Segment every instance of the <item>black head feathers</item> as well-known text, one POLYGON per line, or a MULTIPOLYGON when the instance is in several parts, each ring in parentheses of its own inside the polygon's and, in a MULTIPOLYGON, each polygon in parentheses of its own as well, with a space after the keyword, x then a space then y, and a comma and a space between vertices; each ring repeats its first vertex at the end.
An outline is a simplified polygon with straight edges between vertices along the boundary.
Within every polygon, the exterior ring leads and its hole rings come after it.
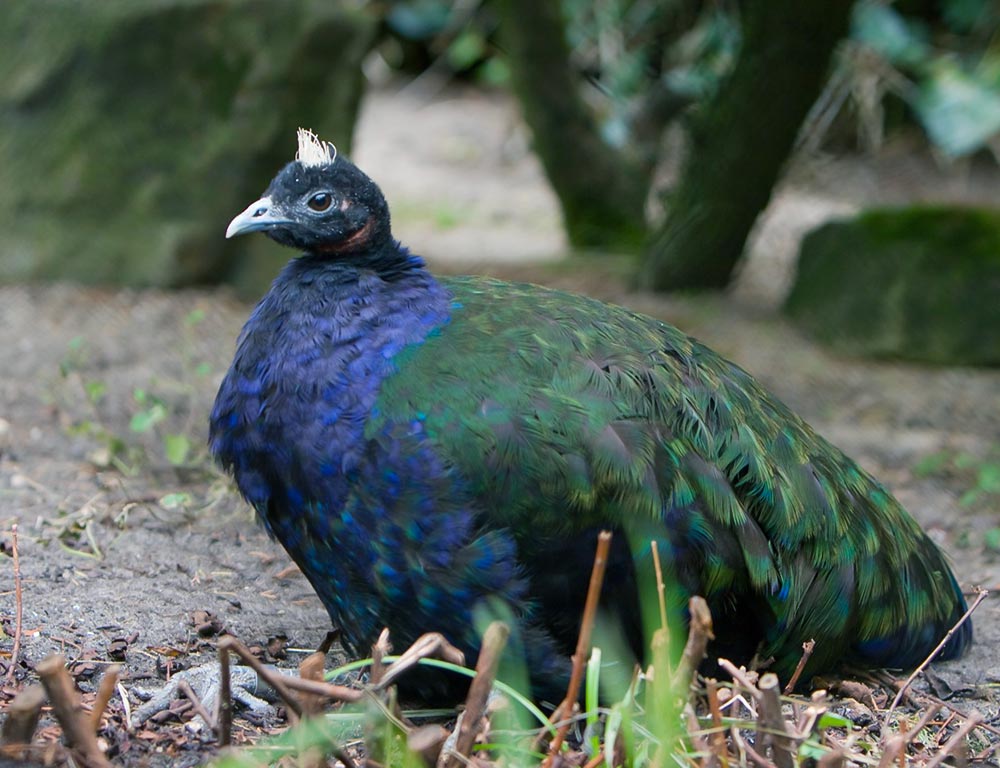
POLYGON ((226 238, 260 230, 281 244, 301 249, 312 255, 333 257, 379 251, 391 241, 389 211, 381 191, 375 183, 346 158, 339 156, 332 144, 320 140, 311 132, 300 129, 298 150, 295 160, 287 164, 272 181, 262 197, 233 219, 226 232, 226 238))

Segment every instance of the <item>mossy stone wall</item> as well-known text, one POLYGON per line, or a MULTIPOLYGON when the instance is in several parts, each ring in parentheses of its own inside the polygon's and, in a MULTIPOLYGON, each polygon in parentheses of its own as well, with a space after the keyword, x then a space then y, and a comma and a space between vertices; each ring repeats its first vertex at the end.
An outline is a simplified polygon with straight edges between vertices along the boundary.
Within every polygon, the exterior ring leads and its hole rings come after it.
POLYGON ((252 294, 261 290, 287 255, 255 244, 250 250, 224 242, 226 223, 261 192, 272 175, 295 154, 295 128, 309 126, 347 152, 362 90, 361 62, 375 36, 376 20, 346 4, 323 0, 4 0, 0 9, 0 259, 0 281, 65 279, 89 283, 171 286, 227 281, 252 294))

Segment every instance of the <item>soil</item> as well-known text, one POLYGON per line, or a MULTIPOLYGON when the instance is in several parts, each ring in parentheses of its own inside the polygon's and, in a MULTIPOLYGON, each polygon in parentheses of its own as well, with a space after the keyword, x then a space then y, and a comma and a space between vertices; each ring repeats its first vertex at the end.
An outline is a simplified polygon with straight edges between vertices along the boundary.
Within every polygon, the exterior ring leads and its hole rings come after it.
MULTIPOLYGON (((122 661, 125 688, 162 679, 166 671, 212 658, 213 637, 221 626, 251 646, 286 637, 290 664, 320 643, 330 626, 327 614, 279 546, 269 540, 227 480, 211 467, 204 452, 207 413, 249 307, 224 291, 111 291, 52 285, 0 287, 0 520, 9 554, 15 523, 23 588, 23 631, 15 682, 30 678, 33 665, 52 652, 65 654, 82 689, 90 692, 108 663, 122 661), (181 466, 169 462, 187 446, 181 466)), ((999 583, 1000 494, 971 494, 981 465, 1000 462, 1000 372, 853 360, 832 356, 786 324, 778 312, 801 234, 822 221, 873 203, 920 199, 985 201, 998 175, 975 167, 943 169, 904 146, 867 158, 798 160, 763 218, 738 282, 727 295, 705 297, 655 296, 629 292, 621 259, 594 254, 567 260, 556 204, 530 151, 513 105, 500 95, 450 90, 431 96, 412 90, 372 93, 359 126, 355 160, 383 186, 394 213, 396 235, 443 272, 488 272, 586 292, 669 320, 743 366, 827 437, 887 484, 951 555, 961 583, 995 588, 999 583)), ((1000 604, 987 598, 975 615, 977 642, 965 660, 936 666, 937 685, 962 691, 960 705, 997 719, 995 687, 1000 680, 1000 604)), ((174 721, 131 733, 112 727, 104 735, 116 760, 126 764, 197 764, 213 751, 174 721)), ((16 613, 12 557, 0 558, 5 586, 0 601, 3 658, 9 661, 16 613)), ((261 728, 239 718, 238 740, 259 738, 261 728)), ((123 702, 116 696, 110 711, 120 717, 123 702)), ((51 726, 41 734, 51 740, 59 735, 51 726)))

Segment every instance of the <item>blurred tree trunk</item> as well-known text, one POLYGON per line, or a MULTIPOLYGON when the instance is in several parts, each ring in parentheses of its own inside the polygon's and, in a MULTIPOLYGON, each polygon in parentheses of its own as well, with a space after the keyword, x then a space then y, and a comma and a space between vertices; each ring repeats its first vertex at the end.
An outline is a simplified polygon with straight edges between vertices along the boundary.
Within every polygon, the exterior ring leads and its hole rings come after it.
POLYGON ((679 184, 667 197, 667 217, 647 246, 638 282, 653 290, 722 288, 728 283, 754 221, 767 204, 780 170, 793 145, 801 124, 823 85, 835 45, 847 32, 852 0, 752 0, 741 4, 743 39, 736 67, 691 128, 692 145, 679 184))
POLYGON ((622 153, 614 150, 601 139, 595 122, 579 94, 577 79, 572 71, 559 0, 500 0, 501 34, 508 51, 514 90, 519 98, 525 119, 534 136, 534 146, 562 207, 566 231, 572 246, 583 247, 638 249, 646 235, 644 207, 650 176, 622 153))

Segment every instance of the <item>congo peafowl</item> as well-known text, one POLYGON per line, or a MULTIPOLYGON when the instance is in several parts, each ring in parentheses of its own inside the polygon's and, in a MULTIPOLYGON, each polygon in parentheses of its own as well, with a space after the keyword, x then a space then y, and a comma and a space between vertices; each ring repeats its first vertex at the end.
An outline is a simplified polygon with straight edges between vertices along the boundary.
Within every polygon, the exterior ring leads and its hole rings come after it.
MULTIPOLYGON (((965 601, 942 553, 887 491, 736 366, 664 322, 577 295, 479 277, 437 278, 391 235, 388 205, 374 181, 310 132, 300 130, 298 153, 256 201, 230 223, 226 237, 257 231, 302 252, 284 268, 246 323, 211 414, 211 450, 313 585, 350 650, 365 651, 384 625, 400 647, 426 631, 439 630, 474 659, 478 643, 472 614, 484 603, 501 599, 515 616, 536 691, 559 695, 576 633, 597 530, 616 530, 603 601, 638 654, 643 647, 636 576, 648 567, 650 540, 657 540, 678 604, 691 594, 704 595, 712 609, 720 648, 746 662, 757 651, 786 679, 809 638, 817 640, 807 673, 842 665, 912 667, 921 662, 965 611, 965 601)), ((958 657, 971 642, 971 625, 964 623, 938 658, 958 657)))

